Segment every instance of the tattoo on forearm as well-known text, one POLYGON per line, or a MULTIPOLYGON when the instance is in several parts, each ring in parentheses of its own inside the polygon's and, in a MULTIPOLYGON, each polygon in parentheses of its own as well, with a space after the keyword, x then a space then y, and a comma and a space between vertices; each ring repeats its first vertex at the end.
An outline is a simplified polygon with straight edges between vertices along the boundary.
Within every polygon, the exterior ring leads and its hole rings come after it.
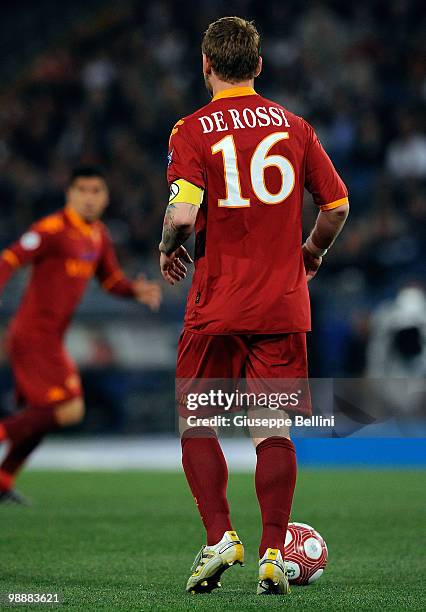
POLYGON ((192 232, 192 228, 190 225, 178 226, 175 224, 174 215, 177 207, 173 204, 169 204, 166 210, 164 220, 162 238, 162 250, 169 255, 175 251, 178 248, 188 239, 192 232))

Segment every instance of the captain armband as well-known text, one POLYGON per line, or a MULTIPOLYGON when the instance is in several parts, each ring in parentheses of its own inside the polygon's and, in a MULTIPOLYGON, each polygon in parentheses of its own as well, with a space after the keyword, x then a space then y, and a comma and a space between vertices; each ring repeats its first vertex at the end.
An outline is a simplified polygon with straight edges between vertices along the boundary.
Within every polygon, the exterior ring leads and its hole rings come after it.
POLYGON ((176 179, 170 186, 169 204, 185 203, 200 206, 203 200, 204 190, 183 179, 176 179))

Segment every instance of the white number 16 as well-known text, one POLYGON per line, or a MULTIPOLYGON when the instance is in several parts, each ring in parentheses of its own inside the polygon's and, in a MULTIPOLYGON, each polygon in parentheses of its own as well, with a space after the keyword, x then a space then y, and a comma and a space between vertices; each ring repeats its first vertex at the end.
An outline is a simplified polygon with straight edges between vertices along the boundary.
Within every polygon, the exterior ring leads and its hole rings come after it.
MULTIPOLYGON (((250 166, 250 175, 253 191, 259 201, 271 205, 281 203, 292 193, 295 183, 295 174, 293 166, 286 157, 279 155, 268 155, 269 150, 278 142, 289 138, 289 132, 275 132, 264 138, 257 146, 252 156, 250 166), (272 193, 266 188, 264 175, 266 167, 276 166, 282 175, 281 188, 276 193, 272 193)), ((225 199, 219 199, 217 204, 221 207, 236 208, 250 207, 250 198, 244 198, 241 192, 240 176, 238 166, 237 153, 233 135, 228 135, 211 147, 213 155, 221 151, 223 159, 226 194, 225 199)))

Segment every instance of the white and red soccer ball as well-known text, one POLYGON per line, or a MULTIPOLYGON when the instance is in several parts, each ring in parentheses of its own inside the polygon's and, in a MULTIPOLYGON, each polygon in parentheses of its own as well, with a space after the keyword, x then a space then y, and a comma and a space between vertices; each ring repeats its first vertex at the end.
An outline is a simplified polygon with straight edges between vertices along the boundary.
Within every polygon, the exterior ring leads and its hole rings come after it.
POLYGON ((320 578, 327 563, 328 553, 326 542, 319 533, 309 525, 302 523, 293 522, 288 525, 285 541, 285 563, 287 575, 290 584, 301 585, 311 584, 320 578))

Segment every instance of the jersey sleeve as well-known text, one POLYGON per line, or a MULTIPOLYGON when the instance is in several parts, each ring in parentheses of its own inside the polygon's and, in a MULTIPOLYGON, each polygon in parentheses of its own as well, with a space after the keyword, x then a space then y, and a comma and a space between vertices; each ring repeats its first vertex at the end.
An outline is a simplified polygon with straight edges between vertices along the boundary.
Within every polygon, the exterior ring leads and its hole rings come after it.
POLYGON ((33 224, 18 240, 9 246, 0 253, 0 293, 2 292, 6 284, 17 269, 23 266, 34 263, 46 255, 53 251, 54 239, 55 234, 61 231, 63 224, 59 217, 57 221, 52 219, 50 220, 46 219, 33 224))
POLYGON ((308 142, 306 156, 305 188, 312 194, 315 204, 323 211, 331 210, 348 202, 348 191, 344 183, 337 172, 333 164, 321 144, 315 132, 311 126, 305 122, 308 132, 308 142))
POLYGON ((106 292, 123 297, 135 297, 132 281, 126 278, 118 263, 114 247, 108 231, 105 228, 102 235, 103 244, 100 259, 96 271, 96 275, 102 287, 106 292))
POLYGON ((202 158, 201 147, 197 146, 196 135, 191 133, 187 121, 181 120, 177 122, 172 130, 169 142, 168 162, 167 177, 169 185, 178 179, 182 179, 204 190, 206 181, 205 176, 204 164, 202 158))

